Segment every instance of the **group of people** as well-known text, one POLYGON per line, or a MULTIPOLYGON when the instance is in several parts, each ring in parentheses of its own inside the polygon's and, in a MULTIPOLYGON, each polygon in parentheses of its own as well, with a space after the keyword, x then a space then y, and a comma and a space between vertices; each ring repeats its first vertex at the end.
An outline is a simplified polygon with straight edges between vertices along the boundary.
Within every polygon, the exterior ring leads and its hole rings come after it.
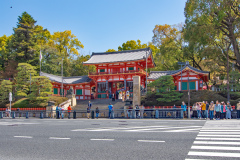
MULTIPOLYGON (((210 118, 210 120, 217 119, 215 120, 226 119, 231 119, 231 115, 232 107, 228 101, 227 104, 224 102, 219 102, 218 99, 215 103, 215 105, 213 101, 210 102, 210 105, 207 101, 199 102, 194 103, 192 107, 192 118, 196 118, 201 119, 201 118, 206 119, 210 118)), ((186 105, 183 101, 181 107, 182 108, 184 113, 184 117, 186 117, 187 114, 186 105)), ((240 103, 239 105, 239 111, 240 109, 240 103)), ((240 119, 240 114, 239 117, 240 119)))
POLYGON ((129 100, 130 96, 130 92, 128 91, 124 92, 126 91, 118 91, 120 92, 116 91, 116 93, 112 93, 111 95, 112 101, 115 101, 115 99, 122 99, 122 103, 123 102, 126 100, 124 99, 129 100))
MULTIPOLYGON (((58 106, 57 105, 56 110, 57 117, 64 119, 64 114, 65 110, 64 112, 65 108, 64 105, 60 105, 62 106, 58 106)), ((70 114, 72 109, 70 104, 67 109, 68 111, 68 118, 70 118, 70 114)))
MULTIPOLYGON (((87 113, 87 117, 89 120, 90 116, 91 110, 92 105, 90 101, 88 102, 87 113)), ((97 120, 99 116, 99 109, 97 106, 95 110, 96 116, 97 120)))

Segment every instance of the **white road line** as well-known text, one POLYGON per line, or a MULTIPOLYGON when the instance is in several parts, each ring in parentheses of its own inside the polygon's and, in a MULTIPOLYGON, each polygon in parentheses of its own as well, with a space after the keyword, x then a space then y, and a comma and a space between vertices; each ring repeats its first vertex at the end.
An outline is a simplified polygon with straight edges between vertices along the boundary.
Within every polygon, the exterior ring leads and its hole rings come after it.
POLYGON ((240 135, 214 135, 202 134, 198 134, 198 137, 240 137, 240 135))
POLYGON ((201 132, 200 130, 199 134, 240 134, 240 132, 201 132))
POLYGON ((236 141, 240 141, 240 138, 210 138, 200 137, 196 137, 197 140, 200 140, 198 139, 203 140, 223 140, 236 141))
POLYGON ((239 152, 240 148, 240 147, 230 147, 222 146, 224 147, 220 146, 192 146, 191 149, 197 149, 212 150, 238 150, 239 152))
POLYGON ((194 144, 216 144, 229 145, 240 145, 240 142, 221 142, 217 141, 219 142, 209 141, 194 141, 194 144))
POLYGON ((240 130, 226 130, 228 129, 224 130, 219 130, 215 129, 217 130, 207 129, 201 129, 200 131, 202 132, 203 130, 203 132, 216 131, 217 134, 219 132, 217 131, 228 132, 240 132, 240 130))
POLYGON ((209 160, 207 159, 184 159, 187 160, 209 160))
POLYGON ((222 157, 240 157, 240 153, 233 153, 219 152, 199 152, 191 151, 187 154, 189 155, 198 156, 207 156, 222 157))
POLYGON ((194 131, 194 132, 198 130, 200 130, 200 128, 196 128, 192 129, 184 129, 176 130, 172 130, 162 131, 165 132, 189 132, 194 131))
POLYGON ((65 138, 55 137, 51 137, 48 139, 55 139, 64 140, 68 140, 72 138, 65 138))
POLYGON ((147 142, 160 143, 164 143, 166 141, 162 141, 150 140, 138 140, 138 142, 147 142))
POLYGON ((91 139, 89 140, 96 141, 114 141, 114 139, 91 139))
POLYGON ((32 136, 13 136, 16 138, 32 138, 32 136))

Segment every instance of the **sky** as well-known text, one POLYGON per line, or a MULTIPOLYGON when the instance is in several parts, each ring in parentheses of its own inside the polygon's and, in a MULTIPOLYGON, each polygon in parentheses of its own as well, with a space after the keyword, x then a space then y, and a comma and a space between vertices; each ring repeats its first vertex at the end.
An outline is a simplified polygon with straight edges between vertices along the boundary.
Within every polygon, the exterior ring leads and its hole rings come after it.
POLYGON ((79 50, 80 54, 85 55, 90 54, 93 52, 104 52, 109 49, 113 49, 117 50, 119 45, 120 46, 127 41, 132 40, 139 40, 143 43, 147 43, 152 41, 153 32, 152 31, 156 25, 162 25, 166 24, 173 25, 185 22, 184 11, 186 0, 0 0, 0 36, 6 35, 8 36, 13 33, 13 27, 16 27, 18 17, 25 11, 31 15, 37 22, 36 24, 40 25, 49 30, 52 33, 59 31, 71 30, 74 35, 78 38, 84 46, 84 49, 79 50))

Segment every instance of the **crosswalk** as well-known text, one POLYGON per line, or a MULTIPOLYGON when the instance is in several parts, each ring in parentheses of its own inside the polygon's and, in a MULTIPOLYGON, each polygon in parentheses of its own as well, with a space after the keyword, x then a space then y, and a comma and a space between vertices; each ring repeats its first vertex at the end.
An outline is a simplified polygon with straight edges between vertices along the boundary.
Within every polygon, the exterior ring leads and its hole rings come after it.
POLYGON ((201 126, 137 126, 139 127, 131 126, 127 126, 123 127, 110 127, 94 128, 76 129, 70 131, 81 131, 98 132, 133 132, 177 132, 199 132, 199 130, 203 127, 201 126))
POLYGON ((205 125, 209 127, 203 127, 199 132, 187 156, 186 160, 195 159, 240 159, 240 128, 232 127, 227 126, 227 122, 224 126, 225 121, 219 121, 217 122, 213 121, 209 122, 209 120, 205 125), (219 124, 222 122, 224 124, 219 124), (212 123, 212 127, 210 127, 211 125, 212 123))

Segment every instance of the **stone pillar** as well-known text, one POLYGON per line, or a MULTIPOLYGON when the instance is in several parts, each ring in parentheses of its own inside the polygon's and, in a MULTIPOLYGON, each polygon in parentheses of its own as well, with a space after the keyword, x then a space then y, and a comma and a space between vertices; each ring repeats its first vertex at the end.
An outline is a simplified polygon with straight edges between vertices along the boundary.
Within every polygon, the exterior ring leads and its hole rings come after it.
POLYGON ((140 76, 133 76, 133 106, 134 110, 136 105, 141 105, 141 101, 140 86, 140 76))

